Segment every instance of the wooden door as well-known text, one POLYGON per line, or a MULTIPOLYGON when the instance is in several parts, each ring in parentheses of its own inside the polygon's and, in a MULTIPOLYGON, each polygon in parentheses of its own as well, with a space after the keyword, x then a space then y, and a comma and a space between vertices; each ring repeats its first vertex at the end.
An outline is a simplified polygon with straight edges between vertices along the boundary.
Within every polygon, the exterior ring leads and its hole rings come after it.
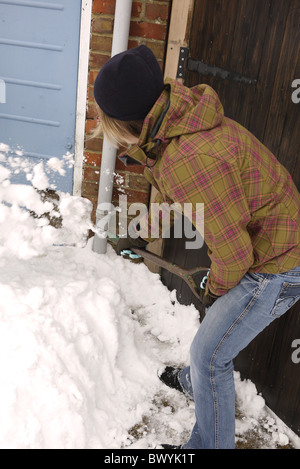
MULTIPOLYGON (((246 127, 269 148, 289 171, 300 190, 300 104, 292 100, 293 81, 300 78, 300 0, 195 0, 189 50, 189 57, 196 61, 200 61, 255 81, 254 85, 187 70, 184 76, 184 84, 189 87, 201 83, 206 83, 212 86, 218 93, 225 110, 225 115, 237 121, 246 127)), ((294 340, 300 339, 300 303, 298 302, 287 315, 276 321, 256 338, 236 359, 236 370, 239 370, 244 378, 250 378, 264 397, 268 406, 300 436, 300 364, 292 360, 294 340)), ((164 257, 185 267, 209 264, 205 245, 200 251, 184 250, 185 239, 168 239, 164 245, 164 257)), ((163 282, 171 289, 177 289, 179 301, 185 304, 194 303, 199 310, 202 319, 204 311, 185 285, 175 277, 164 271, 162 275, 163 282)))

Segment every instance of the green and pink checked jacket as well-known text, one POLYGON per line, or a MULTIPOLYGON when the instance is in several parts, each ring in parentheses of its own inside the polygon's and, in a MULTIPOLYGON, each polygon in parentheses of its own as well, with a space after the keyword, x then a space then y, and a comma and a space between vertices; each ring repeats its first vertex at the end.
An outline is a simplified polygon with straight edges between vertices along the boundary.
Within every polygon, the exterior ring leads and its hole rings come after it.
MULTIPOLYGON (((248 131, 236 122, 224 116, 223 108, 217 95, 211 87, 201 84, 190 89, 169 78, 165 83, 170 85, 170 106, 155 137, 161 141, 158 148, 157 161, 153 168, 145 167, 144 175, 159 192, 159 201, 182 204, 191 203, 195 208, 197 203, 204 203, 204 239, 208 247, 211 261, 211 267, 207 287, 214 295, 222 295, 239 283, 246 272, 281 273, 300 265, 300 248, 299 244, 300 222, 300 196, 287 170, 282 166, 271 152, 248 131)), ((155 144, 150 137, 152 129, 165 108, 168 100, 169 90, 165 89, 145 120, 138 144, 131 147, 125 154, 145 166, 149 150, 155 155, 155 144)), ((148 159, 148 163, 153 164, 155 160, 148 159)))

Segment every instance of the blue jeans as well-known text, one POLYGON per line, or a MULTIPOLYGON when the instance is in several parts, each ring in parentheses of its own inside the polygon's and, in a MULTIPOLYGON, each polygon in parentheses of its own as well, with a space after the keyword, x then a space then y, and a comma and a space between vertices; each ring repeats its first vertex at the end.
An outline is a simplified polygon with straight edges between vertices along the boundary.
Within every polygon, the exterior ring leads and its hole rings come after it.
POLYGON ((190 366, 181 371, 179 379, 186 392, 194 399, 196 422, 188 442, 183 445, 183 449, 233 449, 235 445, 235 392, 233 372, 233 359, 267 326, 275 319, 283 315, 300 297, 300 266, 283 274, 273 274, 249 273, 244 276, 238 285, 221 297, 206 311, 206 315, 192 343, 190 353, 190 366))

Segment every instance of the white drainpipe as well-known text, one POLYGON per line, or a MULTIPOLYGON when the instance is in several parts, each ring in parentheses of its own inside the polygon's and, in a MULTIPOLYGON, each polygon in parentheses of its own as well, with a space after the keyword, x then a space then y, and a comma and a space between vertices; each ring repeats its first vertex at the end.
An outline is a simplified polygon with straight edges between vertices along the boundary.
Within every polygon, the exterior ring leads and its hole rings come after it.
MULTIPOLYGON (((103 143, 101 168, 99 184, 98 199, 98 206, 96 212, 96 218, 97 232, 94 237, 93 246, 93 251, 101 254, 105 254, 107 250, 107 238, 105 234, 108 228, 108 223, 104 223, 104 218, 107 214, 107 210, 110 210, 112 203, 112 197, 115 167, 117 151, 104 137, 103 143)), ((126 50, 127 50, 132 6, 132 0, 117 0, 115 11, 111 57, 126 50)))

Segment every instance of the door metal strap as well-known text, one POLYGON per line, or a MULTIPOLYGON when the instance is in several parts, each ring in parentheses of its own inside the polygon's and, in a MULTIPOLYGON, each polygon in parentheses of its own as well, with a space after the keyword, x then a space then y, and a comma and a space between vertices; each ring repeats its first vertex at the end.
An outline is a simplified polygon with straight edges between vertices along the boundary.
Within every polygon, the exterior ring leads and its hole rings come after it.
POLYGON ((207 64, 202 61, 193 60, 193 59, 189 57, 189 49, 181 46, 180 51, 177 74, 177 78, 184 78, 185 72, 186 70, 191 71, 196 71, 200 74, 205 76, 209 75, 223 79, 227 79, 228 80, 253 86, 257 84, 257 80, 242 75, 237 73, 225 70, 225 69, 207 64))

